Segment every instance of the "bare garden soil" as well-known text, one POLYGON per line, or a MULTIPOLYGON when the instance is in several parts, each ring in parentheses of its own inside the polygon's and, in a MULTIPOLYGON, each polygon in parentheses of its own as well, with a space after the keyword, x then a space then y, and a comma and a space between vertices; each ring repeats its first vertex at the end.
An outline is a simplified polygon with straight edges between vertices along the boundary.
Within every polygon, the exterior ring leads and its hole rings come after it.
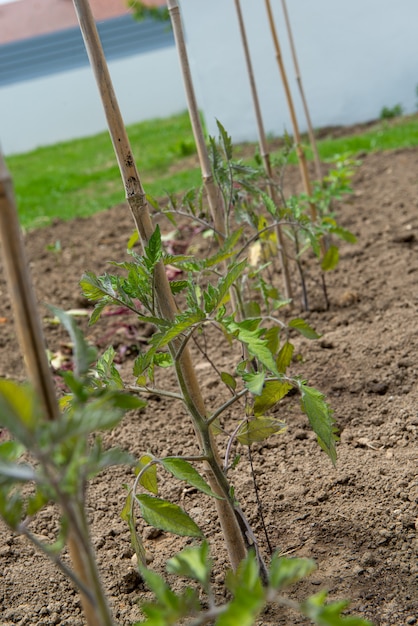
MULTIPOLYGON (((327 587, 332 599, 351 598, 350 610, 382 626, 418 625, 418 443, 418 149, 363 155, 362 163, 354 179, 354 194, 338 208, 340 223, 358 236, 356 245, 342 244, 340 266, 326 277, 331 307, 325 309, 318 279, 311 282, 311 312, 302 312, 298 297, 292 315, 301 315, 323 336, 315 341, 294 337, 299 357, 292 365, 292 374, 302 376, 328 396, 340 433, 336 468, 319 448, 295 397, 283 400, 275 414, 288 423, 287 431, 253 447, 254 467, 271 545, 286 555, 313 557, 319 568, 294 591, 301 598, 327 587)), ((133 225, 128 210, 123 204, 89 218, 57 223, 24 236, 38 301, 70 309, 90 308, 80 293, 78 283, 83 271, 109 272, 108 260, 123 260, 133 225)), ((1 526, 0 543, 0 623, 4 625, 55 625, 80 626, 84 623, 78 596, 68 581, 33 547, 1 526)), ((88 489, 88 513, 102 579, 118 623, 125 626, 140 618, 138 600, 149 596, 134 568, 128 530, 120 515, 125 496, 123 484, 132 482, 132 470, 116 467, 93 480, 88 489)), ((153 396, 144 412, 128 414, 119 427, 104 436, 105 446, 118 445, 138 456, 149 450, 156 455, 197 453, 191 425, 181 405, 153 396)), ((227 561, 212 501, 170 478, 163 477, 162 495, 182 504, 209 537, 214 562, 214 580, 220 602, 223 597, 222 582, 227 561)), ((102 351, 109 342, 115 346, 121 371, 131 379, 132 362, 150 330, 130 315, 109 315, 86 333, 102 351)), ((17 342, 4 276, 0 272, 0 376, 23 381, 26 373, 17 342)), ((264 554, 268 557, 246 452, 242 450, 242 459, 233 477, 237 495, 257 534, 264 554)), ((161 572, 166 561, 188 541, 153 531, 140 521, 152 567, 161 572)), ((40 304, 48 350, 59 356, 72 355, 63 329, 52 323, 48 311, 40 304)), ((213 407, 225 391, 208 363, 199 357, 198 371, 208 405, 213 407)), ((208 334, 208 349, 222 370, 233 371, 234 359, 218 334, 208 334)), ((52 541, 58 523, 53 507, 46 508, 32 525, 33 532, 52 541)), ((270 607, 258 623, 289 625, 306 623, 298 616, 270 607)), ((160 383, 175 390, 175 379, 168 374, 160 383)), ((288 185, 296 186, 297 172, 290 171, 288 185)), ((192 249, 198 250, 199 241, 193 240, 192 249)), ((230 424, 236 413, 224 418, 230 424)))

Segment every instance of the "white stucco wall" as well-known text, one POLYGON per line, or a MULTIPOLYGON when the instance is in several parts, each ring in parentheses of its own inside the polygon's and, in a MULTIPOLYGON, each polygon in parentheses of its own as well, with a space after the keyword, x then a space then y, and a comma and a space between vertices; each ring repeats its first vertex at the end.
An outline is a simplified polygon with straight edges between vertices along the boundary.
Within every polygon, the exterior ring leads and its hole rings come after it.
MULTIPOLYGON (((377 118, 383 106, 391 107, 400 102, 407 113, 416 109, 415 87, 418 83, 418 0, 351 0, 347 2, 332 0, 287 0, 302 78, 314 126, 349 124, 377 118)), ((215 117, 222 122, 235 141, 256 140, 256 128, 241 42, 236 17, 234 0, 180 0, 198 97, 210 134, 217 135, 215 117)), ((266 15, 264 0, 241 0, 266 130, 277 135, 291 127, 266 15)), ((301 128, 306 128, 292 64, 280 0, 271 0, 281 45, 301 128)))
MULTIPOLYGON (((37 147, 75 138, 93 135, 106 130, 107 126, 95 81, 90 66, 79 69, 10 85, 0 88, 0 144, 5 155, 28 151, 37 147)), ((109 67, 113 83, 125 123, 129 124, 144 120, 168 116, 183 111, 186 105, 175 47, 167 47, 159 50, 110 62, 109 67)))

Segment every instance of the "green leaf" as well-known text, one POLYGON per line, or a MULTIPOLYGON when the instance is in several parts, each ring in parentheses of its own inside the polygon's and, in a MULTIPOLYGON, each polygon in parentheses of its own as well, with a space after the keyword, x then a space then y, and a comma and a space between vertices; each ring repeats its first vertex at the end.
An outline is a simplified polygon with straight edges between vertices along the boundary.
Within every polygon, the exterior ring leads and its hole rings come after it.
POLYGON ((248 319, 238 323, 230 319, 224 321, 225 328, 232 334, 238 338, 238 340, 246 345, 250 354, 257 358, 259 362, 274 374, 279 375, 273 355, 268 346, 268 342, 261 336, 265 333, 265 329, 259 327, 261 319, 248 319))
POLYGON ((357 242, 357 237, 352 233, 346 229, 343 228, 339 226, 335 226, 329 230, 330 233, 335 234, 348 243, 349 243, 353 244, 357 242))
POLYGON ((280 373, 285 374, 287 369, 291 363, 294 351, 294 346, 289 342, 283 343, 283 345, 278 354, 276 361, 277 368, 280 373))
POLYGON ((318 334, 306 321, 301 318, 295 318, 289 322, 288 326, 296 330, 305 337, 309 339, 318 339, 321 335, 318 334))
POLYGON ((230 374, 226 372, 221 372, 221 378, 224 383, 234 391, 235 391, 236 387, 236 381, 234 377, 230 374))
POLYGON ((278 326, 274 326, 266 330, 264 334, 264 339, 266 340, 268 349, 270 350, 272 354, 276 354, 279 347, 280 329, 278 326))
POLYGON ((17 441, 12 440, 10 441, 5 441, 0 444, 0 459, 3 461, 15 461, 25 452, 25 447, 17 441))
POLYGON ((224 127, 219 120, 216 120, 217 125, 223 149, 226 157, 229 162, 232 158, 232 150, 233 152, 232 143, 232 139, 228 134, 224 127))
POLYGON ((177 316, 171 326, 166 330, 154 334, 151 340, 155 348, 160 348, 165 346, 174 339, 206 318, 205 314, 200 310, 198 311, 187 312, 177 316))
POLYGON ((139 239, 139 234, 137 230, 134 230, 128 241, 127 246, 127 248, 128 250, 132 249, 139 239))
POLYGON ((266 209, 273 217, 277 217, 278 208, 274 202, 268 194, 264 192, 261 192, 261 197, 264 205, 266 209))
POLYGON ((142 470, 143 472, 139 482, 145 489, 155 495, 158 495, 157 464, 150 465, 144 472, 144 468, 155 458, 149 455, 142 455, 138 463, 135 473, 137 476, 142 470))
POLYGON ((186 482, 200 491, 208 495, 219 499, 223 499, 222 497, 214 493, 208 484, 191 464, 183 459, 172 457, 167 457, 161 460, 161 463, 167 471, 177 478, 186 482))
POLYGON ((174 280, 169 282, 170 288, 173 295, 175 295, 188 288, 188 281, 184 280, 180 280, 174 281, 174 280))
POLYGON ((135 496, 139 503, 144 520, 153 527, 182 536, 197 537, 202 537, 203 534, 201 530, 185 511, 178 506, 165 500, 144 494, 140 494, 135 496))
POLYGON ((186 548, 172 558, 167 563, 167 572, 192 579, 200 582, 204 589, 207 589, 209 581, 212 565, 212 560, 208 557, 209 551, 209 544, 204 540, 201 545, 186 548))
POLYGON ((244 260, 237 264, 233 264, 229 269, 226 276, 222 278, 219 282, 217 286, 218 292, 218 300, 215 305, 216 309, 219 305, 221 305, 224 299, 228 294, 229 290, 239 277, 245 269, 248 261, 244 260))
POLYGON ((159 261, 161 260, 163 253, 161 238, 161 234, 160 230, 159 225, 157 225, 145 248, 145 255, 144 260, 148 270, 152 270, 159 261))
POLYGON ((321 267, 323 271, 329 271, 333 269, 338 265, 339 259, 339 250, 337 246, 330 246, 326 252, 322 260, 321 267))
POLYGON ((302 558, 284 558, 275 553, 272 559, 269 570, 269 586, 277 590, 281 590, 300 581, 311 573, 316 569, 316 565, 313 560, 302 558))
POLYGON ((20 385, 12 381, 4 380, 0 380, 0 425, 4 426, 18 441, 25 445, 29 445, 31 439, 30 435, 36 428, 41 418, 41 410, 34 392, 28 385, 20 385))
POLYGON ((335 442, 337 438, 335 432, 335 424, 332 416, 333 412, 325 400, 325 396, 318 390, 302 383, 300 384, 301 398, 301 402, 302 408, 308 417, 311 426, 318 438, 318 442, 321 447, 328 455, 334 465, 336 461, 336 455, 335 442))
POLYGON ((242 373, 242 379, 244 380, 245 386, 252 394, 256 396, 261 394, 263 389, 265 378, 265 372, 259 372, 257 373, 242 373))
POLYGON ((283 398, 292 388, 291 382, 283 381, 266 381, 264 387, 260 395, 255 398, 254 405, 254 415, 259 416, 263 415, 283 398))
POLYGON ((96 359, 97 355, 97 351, 95 347, 87 343, 80 329, 77 325, 73 317, 57 307, 49 306, 49 308, 60 321, 67 331, 70 336, 73 346, 75 369, 76 375, 80 376, 86 374, 96 359))
POLYGON ((258 571, 258 566, 252 552, 239 566, 236 574, 230 573, 227 579, 227 586, 234 596, 232 600, 226 607, 226 610, 215 620, 215 626, 252 626, 260 613, 266 601, 266 592, 261 582, 258 571))
POLYGON ((241 444, 249 446, 253 443, 263 441, 273 434, 277 434, 283 432, 286 428, 286 424, 271 417, 263 417, 255 417, 250 420, 243 422, 238 431, 236 437, 241 444))
POLYGON ((103 381, 111 388, 123 389, 124 385, 119 372, 114 364, 115 351, 113 346, 109 346, 102 356, 98 360, 95 368, 103 381))
POLYGON ((328 592, 322 591, 310 597, 300 605, 301 612, 319 626, 372 626, 371 622, 355 616, 346 616, 340 614, 346 609, 349 603, 345 601, 333 602, 329 604, 325 604, 328 592))
POLYGON ((131 543, 137 557, 138 561, 138 567, 142 563, 145 567, 146 561, 146 554, 145 549, 143 545, 142 540, 136 529, 135 519, 132 514, 132 497, 133 499, 132 491, 129 491, 125 504, 122 510, 120 515, 123 520, 127 522, 130 532, 131 539, 131 543))

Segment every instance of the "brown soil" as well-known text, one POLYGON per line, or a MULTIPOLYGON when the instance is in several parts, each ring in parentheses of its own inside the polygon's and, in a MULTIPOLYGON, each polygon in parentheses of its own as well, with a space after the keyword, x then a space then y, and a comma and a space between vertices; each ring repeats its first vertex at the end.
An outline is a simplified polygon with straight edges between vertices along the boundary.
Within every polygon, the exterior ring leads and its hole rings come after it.
MULTIPOLYGON (((329 396, 341 435, 336 469, 320 449, 296 403, 283 402, 277 413, 289 423, 287 431, 254 448, 254 465, 272 546, 289 555, 314 557, 319 569, 296 590, 300 597, 327 587, 332 599, 351 598, 351 610, 381 626, 414 625, 418 620, 417 502, 418 358, 418 150, 403 150, 365 156, 354 181, 355 195, 339 209, 341 223, 359 236, 357 245, 342 244, 340 266, 327 277, 331 306, 327 312, 319 306, 305 317, 323 336, 317 341, 297 340, 297 348, 304 358, 292 365, 292 373, 301 375, 329 396)), ((50 227, 26 234, 25 239, 38 301, 51 303, 65 309, 87 307, 77 288, 83 270, 106 271, 108 260, 125 258, 126 242, 133 228, 127 209, 121 205, 93 217, 68 223, 56 222, 50 227)), ((77 594, 59 572, 24 540, 12 535, 2 526, 0 541, 0 616, 3 626, 60 624, 79 626, 84 623, 77 594)), ((119 516, 126 495, 122 486, 133 478, 130 470, 115 468, 92 481, 89 490, 89 518, 100 569, 117 622, 125 626, 140 618, 138 599, 147 595, 134 571, 128 529, 119 516)), ((158 455, 195 452, 191 426, 182 408, 164 399, 152 398, 145 412, 128 415, 117 429, 103 438, 107 445, 117 444, 137 455, 149 450, 158 455)), ((183 490, 183 485, 167 479, 163 489, 166 496, 182 503, 209 537, 215 562, 214 574, 218 592, 227 562, 211 500, 183 490)), ((88 333, 101 349, 107 341, 117 347, 121 370, 129 376, 136 348, 146 330, 129 317, 109 317, 88 333)), ((0 314, 0 376, 21 380, 26 376, 17 343, 4 279, 0 276, 1 309, 0 314)), ((261 527, 245 451, 235 477, 236 491, 266 554, 266 542, 261 527)), ((161 572, 165 561, 186 543, 169 535, 145 531, 146 543, 154 568, 161 572)), ((209 405, 216 402, 222 388, 203 361, 199 373, 209 405)), ((48 321, 48 314, 43 307, 44 330, 50 351, 57 352, 67 340, 62 330, 48 321)), ((37 534, 52 539, 57 525, 52 508, 42 512, 33 528, 37 534)), ((258 623, 267 625, 304 623, 299 617, 270 608, 258 623)), ((229 367, 231 358, 213 335, 209 349, 229 367)), ((175 384, 169 376, 164 384, 175 384)))

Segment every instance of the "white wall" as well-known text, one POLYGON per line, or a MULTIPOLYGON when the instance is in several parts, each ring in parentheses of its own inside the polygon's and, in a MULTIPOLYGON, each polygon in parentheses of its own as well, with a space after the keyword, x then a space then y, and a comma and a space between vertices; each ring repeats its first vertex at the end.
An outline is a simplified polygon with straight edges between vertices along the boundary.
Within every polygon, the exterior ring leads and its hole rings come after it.
MULTIPOLYGON (((103 111, 95 81, 90 66, 75 70, 10 85, 0 88, 0 142, 5 155, 28 151, 37 147, 75 138, 93 135, 107 129, 103 111)), ((183 111, 186 105, 175 47, 167 47, 159 50, 110 62, 109 67, 116 93, 125 123, 129 124, 152 118, 165 117, 183 111)))
MULTIPOLYGON (((416 104, 415 88, 418 83, 418 0, 286 0, 305 90, 314 126, 349 124, 377 118, 383 106, 403 105, 406 112, 414 112, 416 104)), ((256 130, 253 109, 236 17, 234 0, 180 0, 199 103, 204 113, 210 134, 217 135, 215 117, 221 121, 235 141, 256 140, 256 130)), ((291 128, 266 16, 264 0, 241 0, 266 130, 277 135, 291 128)), ((280 1, 271 0, 277 27, 301 128, 306 128, 295 79, 280 1)))

